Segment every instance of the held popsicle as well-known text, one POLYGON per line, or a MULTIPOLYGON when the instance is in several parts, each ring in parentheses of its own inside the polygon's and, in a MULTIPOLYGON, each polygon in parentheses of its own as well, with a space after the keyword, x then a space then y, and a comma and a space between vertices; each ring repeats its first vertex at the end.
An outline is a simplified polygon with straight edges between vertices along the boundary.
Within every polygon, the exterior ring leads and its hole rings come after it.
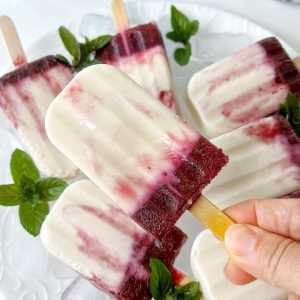
POLYGON ((270 116, 256 121, 211 140, 212 143, 223 149, 224 153, 228 155, 229 159, 229 163, 223 168, 217 178, 209 185, 204 189, 203 194, 214 201, 212 202, 222 209, 237 203, 241 201, 253 198, 274 198, 281 197, 299 190, 300 184, 300 140, 294 132, 288 121, 284 118, 280 116, 270 116))
POLYGON ((175 227, 162 241, 155 240, 121 210, 99 189, 89 180, 75 182, 67 188, 56 203, 44 222, 41 232, 42 243, 50 253, 67 264, 89 280, 96 286, 117 299, 146 300, 151 298, 149 290, 149 265, 150 257, 155 257, 161 260, 171 269, 174 261, 186 238, 185 234, 179 229, 175 227))
MULTIPOLYGON (((97 65, 85 69, 79 73, 58 97, 54 101, 49 108, 46 117, 46 128, 49 138, 56 146, 61 151, 75 163, 80 169, 131 217, 146 230, 158 238, 168 233, 180 217, 199 197, 203 188, 215 177, 227 161, 227 157, 216 147, 200 135, 185 122, 149 94, 135 82, 115 67, 108 65, 97 65)), ((210 217, 216 216, 216 224, 224 216, 214 207, 209 206, 210 217)), ((214 226, 215 232, 219 228, 214 226)))
POLYGON ((168 61, 160 31, 155 23, 149 23, 129 28, 128 20, 125 7, 122 0, 114 0, 112 3, 113 12, 116 28, 119 33, 113 37, 110 43, 105 47, 97 52, 97 56, 102 62, 113 65, 117 67, 142 86, 155 98, 158 99, 173 111, 178 113, 178 109, 176 104, 174 88, 168 61))
POLYGON ((198 122, 201 132, 210 137, 214 137, 222 134, 260 118, 267 116, 276 112, 280 103, 285 102, 285 98, 288 92, 291 92, 300 98, 300 76, 299 72, 279 42, 276 38, 271 37, 258 42, 244 49, 239 52, 216 63, 198 72, 190 79, 187 90, 188 95, 187 100, 196 121, 198 122))
POLYGON ((38 167, 44 175, 56 177, 70 177, 76 174, 77 170, 75 166, 62 154, 54 147, 48 138, 45 131, 44 120, 47 108, 52 101, 72 78, 72 73, 69 67, 52 56, 48 56, 30 63, 26 64, 26 59, 12 21, 7 17, 0 17, 0 29, 4 34, 9 52, 15 67, 19 67, 14 71, 7 74, 0 78, 0 109, 4 114, 24 146, 31 156, 38 167))

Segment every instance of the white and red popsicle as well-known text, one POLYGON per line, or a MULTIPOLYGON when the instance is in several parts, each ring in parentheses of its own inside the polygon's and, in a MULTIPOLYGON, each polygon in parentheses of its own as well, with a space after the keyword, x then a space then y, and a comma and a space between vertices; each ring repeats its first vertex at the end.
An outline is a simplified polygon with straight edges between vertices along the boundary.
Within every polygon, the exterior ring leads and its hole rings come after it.
POLYGON ((97 52, 97 57, 104 63, 113 65, 117 67, 142 86, 155 98, 158 99, 173 111, 178 113, 178 108, 176 104, 176 98, 167 56, 165 50, 164 43, 157 25, 153 22, 129 28, 128 21, 123 1, 119 0, 113 0, 113 14, 117 29, 119 33, 113 37, 111 41, 108 45, 97 52))
MULTIPOLYGON (((218 173, 227 161, 227 157, 216 147, 200 135, 185 122, 149 94, 129 77, 113 66, 102 64, 87 68, 80 72, 49 107, 46 117, 46 129, 49 137, 56 147, 68 157, 97 185, 130 216, 140 225, 155 236, 160 237, 169 232, 183 213, 187 209, 199 198, 202 190, 218 173)), ((219 213, 215 223, 222 218, 219 213)), ((206 214, 213 218, 215 215, 206 214)))
MULTIPOLYGON (((49 252, 88 279, 96 286, 117 299, 126 300, 150 300, 149 279, 149 261, 150 257, 158 258, 166 264, 171 271, 174 261, 187 237, 179 228, 175 228, 161 241, 155 240, 114 204, 109 197, 89 180, 75 182, 66 189, 58 200, 43 224, 41 232, 42 242, 49 252)), ((178 273, 177 284, 184 278, 179 275, 178 273)))
POLYGON ((294 132, 287 120, 280 116, 273 116, 261 119, 222 135, 211 140, 212 143, 221 148, 229 156, 229 161, 214 181, 204 189, 203 194, 211 200, 214 204, 223 209, 244 200, 250 199, 277 198, 298 191, 300 187, 300 140, 294 132))
POLYGON ((21 47, 18 41, 18 37, 11 20, 7 17, 1 17, 0 24, 1 30, 5 32, 4 36, 11 38, 6 41, 14 64, 17 69, 3 76, 0 80, 0 110, 4 114, 25 148, 32 157, 37 166, 44 175, 58 177, 70 177, 76 174, 77 168, 61 153, 55 148, 47 137, 44 124, 46 111, 53 100, 73 77, 69 67, 52 56, 45 57, 30 63, 26 63, 26 58, 21 47))
POLYGON ((193 115, 199 126, 200 132, 209 137, 214 137, 225 133, 233 129, 274 113, 278 110, 279 104, 285 102, 286 95, 290 92, 300 97, 300 75, 295 65, 276 38, 272 37, 260 41, 198 72, 190 79, 187 90, 188 98, 188 103, 192 108, 193 115))

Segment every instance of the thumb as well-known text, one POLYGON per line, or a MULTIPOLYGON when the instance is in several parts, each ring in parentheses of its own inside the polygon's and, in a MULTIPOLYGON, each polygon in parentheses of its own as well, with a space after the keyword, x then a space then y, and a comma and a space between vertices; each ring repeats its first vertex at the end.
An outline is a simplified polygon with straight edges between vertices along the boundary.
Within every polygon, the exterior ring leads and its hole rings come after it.
POLYGON ((237 224, 231 226, 227 231, 225 235, 225 247, 231 258, 240 268, 257 278, 258 278, 271 284, 288 290, 293 293, 300 296, 300 287, 299 283, 300 273, 300 244, 295 241, 269 232, 254 226, 237 224))

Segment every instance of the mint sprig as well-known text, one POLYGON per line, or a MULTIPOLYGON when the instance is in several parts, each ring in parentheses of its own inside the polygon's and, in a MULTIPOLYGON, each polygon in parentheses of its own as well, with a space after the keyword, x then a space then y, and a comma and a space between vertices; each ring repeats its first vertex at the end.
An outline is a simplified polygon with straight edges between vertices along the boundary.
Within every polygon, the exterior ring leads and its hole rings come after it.
POLYGON ((172 283, 172 276, 170 272, 163 262, 158 259, 154 258, 150 258, 150 267, 151 271, 150 278, 150 291, 153 298, 157 300, 198 300, 203 296, 200 290, 200 286, 198 282, 191 282, 185 285, 181 286, 174 286, 172 283))
POLYGON ((299 100, 296 96, 289 92, 286 98, 286 102, 284 104, 280 104, 279 107, 278 113, 287 119, 291 125, 298 137, 300 137, 300 109, 299 100))
POLYGON ((171 8, 171 23, 173 31, 168 32, 166 35, 167 38, 177 43, 183 44, 183 48, 177 48, 174 53, 174 59, 178 64, 183 66, 188 64, 192 53, 191 45, 189 41, 191 37, 197 33, 199 28, 199 22, 196 20, 190 21, 186 15, 179 11, 176 7, 172 5, 171 8))
POLYGON ((99 59, 95 58, 96 51, 102 48, 109 43, 111 39, 111 35, 103 35, 91 40, 86 37, 84 43, 78 42, 76 38, 68 29, 63 26, 59 27, 59 34, 65 48, 72 57, 71 63, 65 56, 57 53, 56 58, 59 60, 70 65, 78 72, 84 68, 92 65, 101 63, 99 59))
POLYGON ((31 158, 26 152, 16 149, 11 156, 10 169, 14 184, 0 185, 0 205, 5 206, 19 206, 19 215, 20 221, 25 230, 34 236, 39 235, 42 224, 49 211, 49 207, 48 202, 57 199, 67 186, 66 182, 57 178, 41 178, 39 172, 31 158))

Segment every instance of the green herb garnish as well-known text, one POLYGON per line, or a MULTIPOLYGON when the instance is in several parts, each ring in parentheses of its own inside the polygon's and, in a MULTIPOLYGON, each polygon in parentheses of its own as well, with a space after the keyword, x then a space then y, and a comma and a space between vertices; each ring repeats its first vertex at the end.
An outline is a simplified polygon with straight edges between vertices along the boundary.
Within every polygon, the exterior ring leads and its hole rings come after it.
POLYGON ((26 152, 16 149, 11 156, 10 169, 14 184, 0 185, 0 205, 5 206, 19 206, 19 215, 20 221, 24 229, 34 236, 39 235, 42 223, 49 211, 49 207, 48 202, 57 199, 67 186, 66 182, 57 178, 41 178, 39 172, 31 158, 26 152))
POLYGON ((67 58, 60 54, 56 55, 56 58, 68 64, 72 65, 74 69, 78 72, 84 68, 92 65, 101 63, 99 59, 95 58, 96 51, 102 48, 109 43, 111 39, 111 35, 106 35, 100 36, 94 39, 90 40, 85 36, 85 42, 83 43, 78 42, 74 35, 66 28, 62 25, 59 29, 59 34, 62 41, 65 47, 65 48, 72 57, 71 64, 67 58))
POLYGON ((174 53, 174 58, 178 64, 182 65, 186 65, 189 63, 190 57, 192 53, 191 45, 189 41, 191 37, 197 33, 199 28, 199 22, 196 20, 190 21, 186 15, 179 11, 176 7, 172 5, 171 8, 171 23, 173 31, 167 33, 166 36, 169 39, 175 42, 183 44, 184 48, 177 48, 174 53))
POLYGON ((300 110, 299 99, 294 95, 290 93, 289 92, 286 98, 286 102, 284 104, 280 104, 279 107, 278 113, 287 119, 290 123, 296 134, 300 137, 300 110))
POLYGON ((200 286, 198 282, 191 282, 185 285, 181 286, 174 286, 172 283, 172 276, 170 272, 164 264, 159 260, 155 258, 150 258, 150 266, 151 270, 150 279, 150 291, 153 298, 157 300, 198 300, 203 296, 200 290, 200 286))

